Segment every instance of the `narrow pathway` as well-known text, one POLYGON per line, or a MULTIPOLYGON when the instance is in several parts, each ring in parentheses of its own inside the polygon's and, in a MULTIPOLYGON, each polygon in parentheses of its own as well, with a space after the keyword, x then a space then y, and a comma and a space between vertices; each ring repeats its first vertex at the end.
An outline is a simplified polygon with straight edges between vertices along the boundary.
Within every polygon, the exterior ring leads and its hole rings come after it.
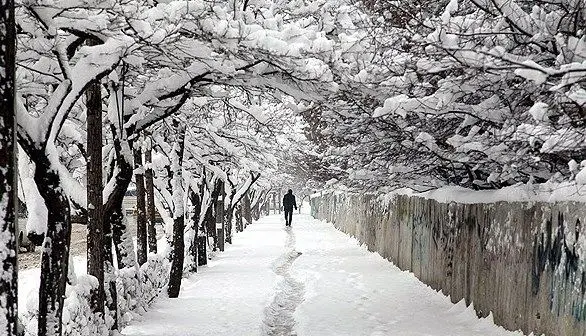
POLYGON ((263 334, 264 309, 272 302, 279 278, 272 268, 273 262, 285 253, 286 235, 276 216, 269 216, 262 219, 248 227, 245 231, 234 236, 234 244, 226 246, 226 251, 218 254, 206 267, 201 267, 199 272, 186 279, 184 277, 179 299, 158 298, 148 312, 134 321, 122 331, 122 335, 177 336, 258 336, 263 334))
POLYGON ((294 326, 295 322, 293 316, 294 311, 301 302, 303 298, 303 291, 304 287, 302 283, 294 279, 290 273, 290 270, 293 263, 302 253, 295 250, 295 234, 291 227, 286 227, 287 237, 286 245, 287 251, 277 259, 273 265, 274 272, 283 279, 278 283, 276 293, 273 302, 265 309, 264 330, 266 336, 280 336, 297 335, 294 331, 294 326))
POLYGON ((376 254, 368 251, 353 239, 337 230, 330 224, 315 220, 304 214, 295 214, 292 228, 284 229, 284 220, 278 215, 272 215, 250 225, 245 232, 235 235, 233 244, 197 273, 184 280, 180 297, 176 299, 159 298, 148 312, 134 321, 121 332, 125 336, 147 335, 154 336, 384 336, 521 336, 521 332, 510 332, 494 325, 491 318, 478 319, 472 309, 461 303, 455 305, 446 297, 417 280, 411 273, 403 272, 376 254))

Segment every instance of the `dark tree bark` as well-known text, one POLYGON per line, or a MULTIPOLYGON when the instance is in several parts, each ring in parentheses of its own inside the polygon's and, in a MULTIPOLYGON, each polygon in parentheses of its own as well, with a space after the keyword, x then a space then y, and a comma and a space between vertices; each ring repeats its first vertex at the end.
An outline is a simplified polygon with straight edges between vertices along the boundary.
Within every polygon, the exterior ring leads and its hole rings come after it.
MULTIPOLYGON (((98 287, 92 294, 90 301, 91 307, 94 313, 99 313, 104 314, 104 304, 105 300, 104 283, 104 232, 103 228, 102 165, 102 106, 100 81, 94 81, 88 88, 86 92, 87 120, 87 200, 88 204, 87 215, 87 272, 98 279, 98 287)), ((89 41, 87 45, 95 45, 94 41, 89 41)))
MULTIPOLYGON (((121 140, 115 135, 114 143, 115 155, 115 163, 118 168, 114 177, 113 175, 115 185, 111 193, 104 204, 103 210, 104 218, 104 247, 105 269, 105 279, 107 289, 106 296, 108 308, 112 315, 114 323, 111 329, 114 330, 118 329, 118 314, 116 281, 114 264, 113 247, 115 248, 117 259, 118 268, 123 268, 134 265, 134 250, 132 247, 129 235, 125 235, 126 229, 126 224, 123 220, 122 204, 124 195, 132 178, 132 167, 122 154, 121 140), (123 245, 124 241, 128 244, 123 245)), ((113 133, 116 134, 116 130, 113 129, 113 133)))
POLYGON ((197 237, 197 255, 198 259, 197 260, 198 266, 202 266, 207 264, 207 237, 202 235, 197 237))
POLYGON ((251 213, 253 220, 258 220, 260 216, 260 210, 258 204, 259 203, 255 203, 252 207, 251 209, 251 213))
POLYGON ((243 227, 245 228, 252 223, 252 212, 250 199, 249 192, 246 192, 243 201, 243 215, 244 223, 243 227))
POLYGON ((217 180, 214 186, 214 188, 211 194, 211 199, 205 214, 204 221, 208 237, 213 237, 214 241, 213 251, 216 251, 218 247, 218 240, 216 226, 216 205, 220 193, 221 181, 217 180))
POLYGON ((192 272, 197 272, 198 260, 198 246, 199 228, 199 224, 201 209, 201 200, 199 194, 192 189, 190 189, 190 194, 189 198, 191 203, 193 207, 193 215, 191 219, 192 226, 192 230, 194 235, 191 241, 189 249, 189 253, 191 256, 192 260, 189 271, 192 272))
POLYGON ((140 144, 136 144, 133 150, 135 179, 137 195, 137 211, 136 215, 137 235, 137 261, 140 266, 147 262, 147 230, 146 215, 145 192, 142 156, 142 152, 140 144))
POLYGON ((38 335, 62 335, 62 329, 61 320, 68 272, 69 252, 71 229, 69 201, 63 192, 59 176, 43 153, 37 153, 38 157, 34 179, 45 202, 48 210, 46 236, 44 241, 41 262, 41 275, 39 291, 38 335))
MULTIPOLYGON (((227 210, 223 209, 225 212, 223 217, 223 221, 222 226, 225 236, 225 242, 231 244, 232 244, 232 222, 234 210, 233 206, 229 206, 227 210)), ((227 200, 227 201, 231 202, 232 201, 227 200)))
MULTIPOLYGON (((133 243, 128 232, 122 209, 123 199, 132 177, 132 166, 125 158, 122 152, 122 145, 120 139, 114 139, 114 147, 116 155, 116 164, 118 168, 117 173, 113 178, 115 179, 115 185, 104 206, 103 210, 106 217, 106 222, 111 226, 112 232, 112 241, 116 252, 118 268, 120 269, 132 266, 134 265, 135 259, 133 243)), ((127 146, 132 147, 131 142, 127 146)))
POLYGON ((271 199, 269 195, 267 195, 267 197, 265 201, 265 213, 267 216, 270 215, 271 203, 271 199))
POLYGON ((178 130, 172 162, 173 177, 174 183, 172 183, 174 189, 172 192, 173 196, 174 208, 173 239, 173 248, 171 256, 171 268, 168 289, 168 294, 170 298, 177 298, 180 292, 181 282, 183 274, 184 256, 184 220, 183 197, 183 182, 182 169, 184 149, 185 139, 185 127, 179 125, 178 121, 174 120, 173 125, 178 130))
POLYGON ((216 202, 215 213, 215 217, 217 236, 217 246, 220 251, 225 251, 225 230, 224 223, 225 225, 224 210, 224 204, 225 198, 224 185, 222 180, 218 180, 219 192, 220 197, 217 198, 216 202))
MULTIPOLYGON (((110 177, 114 179, 114 186, 103 206, 104 237, 105 279, 107 286, 106 296, 108 308, 111 313, 114 320, 112 330, 118 329, 118 318, 117 295, 114 261, 114 251, 115 249, 117 264, 119 269, 133 266, 135 262, 133 244, 127 230, 123 215, 123 199, 132 177, 132 166, 126 159, 122 152, 122 141, 119 136, 117 131, 113 125, 112 130, 114 137, 115 166, 117 167, 116 174, 110 177)), ((129 142, 125 143, 131 148, 132 144, 129 142)))
POLYGON ((117 258, 117 264, 119 269, 130 267, 134 265, 136 261, 133 245, 132 238, 128 230, 127 224, 124 219, 122 207, 122 203, 120 201, 120 205, 113 209, 109 217, 112 227, 113 240, 117 258))
POLYGON ((0 334, 10 336, 17 335, 18 302, 17 297, 18 290, 17 281, 17 254, 18 250, 16 240, 17 214, 16 207, 17 196, 16 173, 16 153, 14 100, 15 88, 14 84, 15 64, 15 31, 14 2, 10 0, 0 1, 0 24, 3 28, 0 32, 0 68, 3 74, 0 78, 1 107, 0 112, 0 161, 0 231, 5 238, 0 247, 2 251, 0 262, 4 273, 0 280, 0 310, 5 315, 0 318, 0 334))
POLYGON ((238 200, 235 200, 236 189, 236 185, 228 178, 228 182, 230 185, 231 192, 228 199, 225 191, 222 193, 223 197, 222 198, 226 204, 225 203, 223 208, 224 212, 223 221, 221 226, 225 237, 225 242, 232 245, 232 229, 233 223, 232 223, 234 212, 234 205, 238 203, 238 200))
POLYGON ((113 243, 112 236, 112 230, 111 223, 107 222, 105 215, 103 218, 104 242, 103 246, 104 266, 104 278, 106 293, 105 291, 106 304, 112 316, 113 320, 112 330, 117 330, 118 328, 117 289, 116 290, 115 272, 113 260, 113 252, 112 247, 113 243))
MULTIPOLYGON (((197 265, 202 266, 207 264, 207 256, 208 236, 208 232, 206 224, 206 220, 208 213, 209 207, 208 205, 206 212, 202 215, 205 217, 201 220, 200 230, 197 237, 197 265)), ((204 201, 204 190, 206 186, 205 181, 205 170, 204 173, 204 177, 201 185, 200 186, 201 203, 203 207, 204 201)))
POLYGON ((240 204, 236 206, 235 213, 235 217, 236 231, 238 232, 242 232, 244 228, 243 224, 242 211, 242 205, 240 204))
POLYGON ((217 231, 216 233, 215 226, 215 218, 213 214, 213 210, 215 205, 215 202, 211 201, 208 206, 204 217, 203 224, 206 227, 207 237, 210 237, 214 239, 214 243, 213 250, 214 252, 216 250, 216 246, 215 241, 217 240, 216 237, 217 231))
POLYGON ((147 166, 145 173, 146 195, 147 195, 146 199, 147 203, 146 207, 147 215, 147 220, 148 242, 149 252, 153 253, 157 253, 157 241, 155 225, 155 220, 156 212, 155 214, 154 191, 154 177, 152 168, 150 164, 152 163, 152 148, 151 139, 147 137, 147 145, 145 149, 145 159, 147 166))

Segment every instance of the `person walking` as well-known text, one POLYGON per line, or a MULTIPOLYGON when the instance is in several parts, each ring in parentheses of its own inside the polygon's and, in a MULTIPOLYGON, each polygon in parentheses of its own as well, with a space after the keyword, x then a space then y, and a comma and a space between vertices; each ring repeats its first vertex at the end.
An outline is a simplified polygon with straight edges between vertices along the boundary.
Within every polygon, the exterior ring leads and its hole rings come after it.
POLYGON ((293 209, 297 210, 297 206, 295 197, 293 194, 291 189, 289 189, 287 193, 287 194, 284 195, 282 204, 283 204, 285 219, 286 226, 291 226, 293 209))

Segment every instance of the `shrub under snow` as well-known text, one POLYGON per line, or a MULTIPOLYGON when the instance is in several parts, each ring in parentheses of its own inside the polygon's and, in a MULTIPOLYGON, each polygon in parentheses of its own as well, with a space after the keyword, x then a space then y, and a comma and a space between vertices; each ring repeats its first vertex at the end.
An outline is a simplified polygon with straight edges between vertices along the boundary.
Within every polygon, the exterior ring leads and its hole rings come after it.
MULTIPOLYGON (((152 254, 144 265, 122 269, 116 271, 116 282, 118 298, 119 329, 126 325, 135 317, 144 313, 149 305, 168 283, 170 263, 162 254, 152 254)), ((110 327, 114 321, 106 309, 107 320, 100 319, 91 311, 90 304, 91 292, 97 288, 98 284, 97 279, 90 275, 82 275, 77 278, 76 284, 67 287, 63 311, 63 335, 68 336, 108 336, 110 327)), ((38 312, 38 301, 31 297, 27 305, 27 311, 20 317, 24 319, 25 335, 36 335, 36 323, 38 312)))

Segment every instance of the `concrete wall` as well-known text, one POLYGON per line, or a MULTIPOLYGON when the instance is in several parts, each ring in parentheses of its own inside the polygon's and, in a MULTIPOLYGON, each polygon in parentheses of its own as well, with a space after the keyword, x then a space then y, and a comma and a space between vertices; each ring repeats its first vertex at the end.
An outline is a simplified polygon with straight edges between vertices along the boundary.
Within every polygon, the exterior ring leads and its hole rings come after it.
POLYGON ((423 282, 451 297, 453 303, 465 299, 467 304, 473 303, 478 315, 483 317, 492 312, 496 323, 510 330, 522 329, 525 333, 534 332, 549 335, 586 335, 586 311, 585 307, 586 275, 585 271, 586 253, 586 208, 584 204, 571 202, 551 203, 512 203, 502 202, 482 204, 469 204, 443 203, 419 197, 397 196, 390 200, 381 200, 369 195, 329 194, 311 200, 313 217, 334 223, 338 229, 354 237, 404 270, 410 270, 423 282))

